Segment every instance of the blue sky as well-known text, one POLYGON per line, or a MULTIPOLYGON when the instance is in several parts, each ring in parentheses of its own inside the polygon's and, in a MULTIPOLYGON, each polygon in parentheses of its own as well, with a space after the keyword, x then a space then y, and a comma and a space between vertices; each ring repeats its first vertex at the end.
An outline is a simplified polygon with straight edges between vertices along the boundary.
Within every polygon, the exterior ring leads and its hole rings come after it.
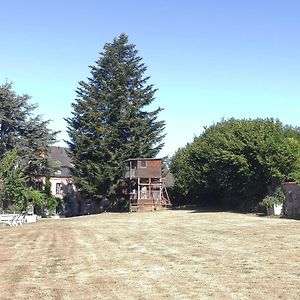
POLYGON ((66 139, 64 117, 70 116, 72 103, 75 98, 75 92, 79 80, 85 80, 89 75, 89 65, 93 65, 104 45, 123 32, 129 35, 129 40, 136 45, 151 77, 150 81, 158 90, 153 108, 159 106, 165 108, 160 116, 167 123, 165 146, 159 156, 170 155, 203 131, 203 126, 207 126, 224 118, 243 118, 270 117, 279 118, 283 123, 300 126, 300 1, 283 0, 233 0, 139 1, 135 0, 119 1, 84 0, 78 1, 57 1, 11 0, 1 2, 0 34, 0 84, 4 83, 6 79, 14 82, 14 90, 20 94, 26 93, 32 96, 32 102, 39 105, 37 113, 42 114, 45 119, 52 119, 51 128, 62 131, 59 139, 66 139))

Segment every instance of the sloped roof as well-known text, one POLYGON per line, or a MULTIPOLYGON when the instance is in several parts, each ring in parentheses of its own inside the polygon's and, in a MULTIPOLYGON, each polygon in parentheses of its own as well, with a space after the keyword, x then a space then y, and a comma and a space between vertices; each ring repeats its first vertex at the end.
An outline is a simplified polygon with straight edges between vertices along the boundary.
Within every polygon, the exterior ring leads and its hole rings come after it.
POLYGON ((49 152, 49 158, 54 161, 57 162, 60 167, 59 171, 54 173, 53 176, 58 177, 69 177, 73 176, 71 171, 72 165, 71 160, 68 154, 68 148, 64 147, 56 146, 51 146, 49 152))
POLYGON ((127 162, 132 161, 147 161, 158 160, 162 160, 162 158, 130 158, 126 160, 127 162))
POLYGON ((72 167, 71 159, 70 158, 67 151, 68 151, 68 148, 64 147, 56 146, 51 146, 50 148, 49 155, 50 159, 59 162, 61 167, 72 167))

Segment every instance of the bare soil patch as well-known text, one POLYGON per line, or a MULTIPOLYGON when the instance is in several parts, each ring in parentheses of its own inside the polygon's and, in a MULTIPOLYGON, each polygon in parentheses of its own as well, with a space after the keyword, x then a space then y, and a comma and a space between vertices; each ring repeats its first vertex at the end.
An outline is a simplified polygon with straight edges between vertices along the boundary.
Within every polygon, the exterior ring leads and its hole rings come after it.
POLYGON ((192 211, 163 211, 158 212, 123 214, 105 214, 57 220, 41 220, 37 223, 13 228, 0 227, 0 299, 148 299, 300 299, 300 221, 271 218, 263 218, 252 215, 216 212, 197 213, 192 211))

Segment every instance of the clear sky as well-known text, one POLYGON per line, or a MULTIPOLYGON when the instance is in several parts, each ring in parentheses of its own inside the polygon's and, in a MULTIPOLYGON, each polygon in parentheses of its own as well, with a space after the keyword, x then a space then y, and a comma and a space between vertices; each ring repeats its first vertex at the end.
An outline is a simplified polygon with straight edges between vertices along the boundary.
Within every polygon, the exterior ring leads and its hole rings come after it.
POLYGON ((71 104, 75 98, 75 92, 79 80, 85 80, 89 75, 89 65, 93 65, 104 45, 123 32, 129 35, 129 40, 136 45, 151 77, 150 81, 158 90, 153 108, 159 106, 165 108, 160 116, 167 123, 165 146, 160 156, 172 154, 203 131, 203 126, 207 126, 224 118, 242 118, 271 117, 278 118, 284 123, 300 127, 300 0, 187 0, 183 1, 157 0, 146 1, 138 0, 115 1, 93 0, 53 0, 49 1, 33 0, 2 0, 1 4, 0 31, 0 84, 4 83, 6 79, 14 82, 14 90, 20 94, 26 93, 32 96, 32 102, 39 105, 38 113, 51 120, 51 128, 62 131, 59 139, 67 139, 63 118, 71 115, 71 104))

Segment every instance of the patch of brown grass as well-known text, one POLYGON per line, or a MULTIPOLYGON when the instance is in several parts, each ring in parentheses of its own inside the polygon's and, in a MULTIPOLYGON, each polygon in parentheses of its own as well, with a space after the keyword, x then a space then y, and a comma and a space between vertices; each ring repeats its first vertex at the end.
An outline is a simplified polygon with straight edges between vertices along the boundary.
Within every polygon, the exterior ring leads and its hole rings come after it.
POLYGON ((0 228, 0 299, 183 299, 300 299, 300 222, 275 218, 260 218, 255 216, 229 213, 192 213, 192 211, 162 211, 150 213, 105 214, 57 220, 42 220, 37 223, 13 228, 0 228))

